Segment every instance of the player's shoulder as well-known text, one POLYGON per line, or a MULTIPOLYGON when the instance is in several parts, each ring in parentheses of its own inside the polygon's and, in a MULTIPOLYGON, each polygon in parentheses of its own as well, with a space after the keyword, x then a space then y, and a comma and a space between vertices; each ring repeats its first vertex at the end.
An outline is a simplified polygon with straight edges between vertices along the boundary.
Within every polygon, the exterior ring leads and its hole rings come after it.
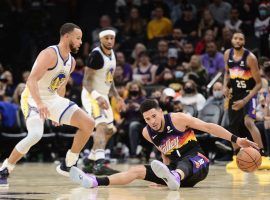
POLYGON ((53 62, 57 61, 57 53, 55 49, 53 48, 48 48, 50 47, 43 49, 39 54, 37 58, 39 60, 43 60, 47 62, 53 62))
POLYGON ((247 50, 248 52, 248 57, 246 58, 251 59, 257 59, 257 58, 254 53, 250 52, 252 51, 247 50))
POLYGON ((181 122, 181 123, 185 122, 185 121, 190 119, 191 117, 190 115, 182 112, 177 112, 173 113, 170 113, 171 119, 174 123, 181 122))
POLYGON ((231 48, 226 50, 225 49, 224 55, 228 56, 231 50, 231 48))
POLYGON ((87 66, 92 69, 97 70, 102 68, 104 64, 104 60, 102 55, 101 54, 99 50, 95 50, 95 48, 90 54, 87 62, 87 66))

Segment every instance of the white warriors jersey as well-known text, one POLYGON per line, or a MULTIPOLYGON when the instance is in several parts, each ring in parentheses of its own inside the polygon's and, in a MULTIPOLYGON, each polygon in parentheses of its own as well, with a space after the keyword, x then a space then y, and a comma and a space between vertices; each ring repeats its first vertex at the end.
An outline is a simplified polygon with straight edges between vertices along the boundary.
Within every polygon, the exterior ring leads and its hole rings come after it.
MULTIPOLYGON (((47 48, 52 48, 54 49, 57 56, 57 61, 55 66, 52 66, 52 68, 48 69, 42 77, 38 82, 38 88, 41 99, 49 99, 57 95, 57 89, 63 84, 70 73, 72 68, 72 57, 70 53, 66 61, 64 61, 60 53, 59 48, 58 46, 54 45, 47 48)), ((31 98, 31 95, 28 88, 26 86, 26 88, 22 95, 25 96, 25 95, 31 98)), ((37 65, 34 63, 33 68, 37 65)))
POLYGON ((93 77, 92 88, 101 94, 106 95, 108 95, 112 84, 115 70, 116 66, 116 59, 113 50, 111 50, 111 55, 109 56, 105 55, 101 49, 99 48, 101 47, 97 47, 92 50, 94 51, 99 51, 103 58, 104 62, 104 64, 102 68, 95 71, 95 75, 93 77))

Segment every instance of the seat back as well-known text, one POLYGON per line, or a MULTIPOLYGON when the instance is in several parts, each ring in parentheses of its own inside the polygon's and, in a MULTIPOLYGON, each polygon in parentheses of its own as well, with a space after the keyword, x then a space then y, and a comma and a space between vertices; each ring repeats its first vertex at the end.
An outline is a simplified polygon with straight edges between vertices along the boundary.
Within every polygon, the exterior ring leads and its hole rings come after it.
POLYGON ((198 118, 206 122, 218 124, 220 124, 221 117, 222 115, 222 111, 220 107, 216 105, 212 104, 207 104, 209 105, 206 105, 203 109, 199 111, 198 116, 198 118))

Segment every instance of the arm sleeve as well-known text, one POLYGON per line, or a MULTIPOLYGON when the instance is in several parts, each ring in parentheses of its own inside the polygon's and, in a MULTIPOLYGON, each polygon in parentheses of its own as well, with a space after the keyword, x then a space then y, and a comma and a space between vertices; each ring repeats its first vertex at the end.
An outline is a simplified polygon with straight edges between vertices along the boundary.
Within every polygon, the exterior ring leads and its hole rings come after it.
POLYGON ((87 63, 87 66, 92 69, 97 70, 102 68, 104 64, 104 60, 101 54, 99 53, 101 52, 95 51, 94 51, 90 53, 87 63))

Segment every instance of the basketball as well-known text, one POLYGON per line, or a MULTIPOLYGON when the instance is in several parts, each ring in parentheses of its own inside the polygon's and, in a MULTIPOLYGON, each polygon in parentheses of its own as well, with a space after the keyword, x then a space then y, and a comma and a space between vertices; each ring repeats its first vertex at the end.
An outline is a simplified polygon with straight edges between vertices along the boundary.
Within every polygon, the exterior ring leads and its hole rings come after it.
POLYGON ((262 159, 260 154, 259 151, 251 147, 246 147, 248 148, 241 148, 237 156, 236 160, 238 168, 245 172, 252 172, 258 169, 259 166, 261 165, 262 159))

